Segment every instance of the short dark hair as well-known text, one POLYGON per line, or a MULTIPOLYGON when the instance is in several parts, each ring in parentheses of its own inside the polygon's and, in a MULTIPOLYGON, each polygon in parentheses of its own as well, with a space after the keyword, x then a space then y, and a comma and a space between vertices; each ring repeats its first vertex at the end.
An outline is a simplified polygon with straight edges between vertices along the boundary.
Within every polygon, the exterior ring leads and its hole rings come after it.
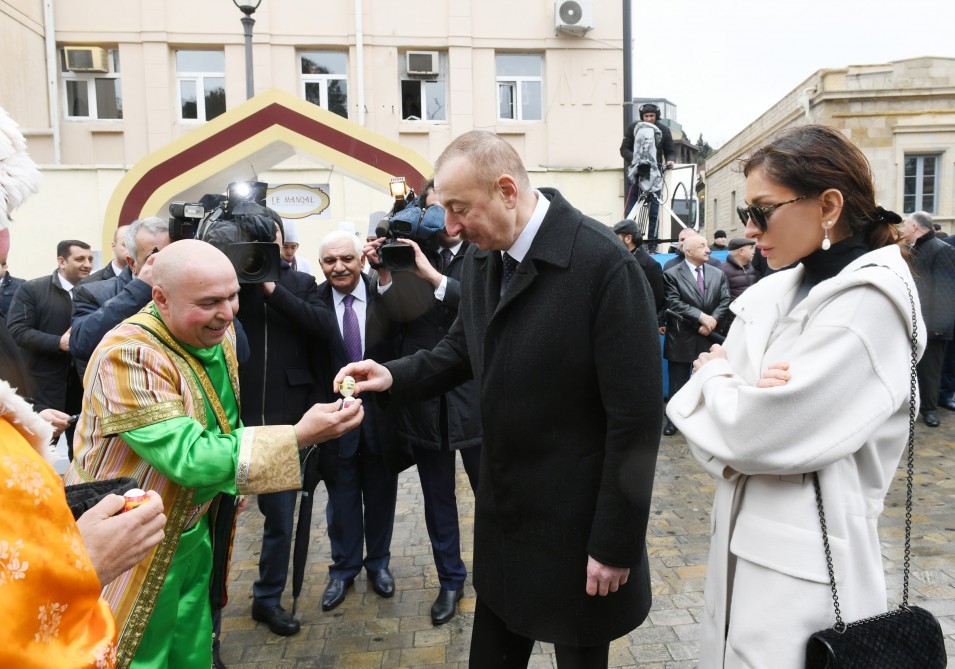
POLYGON ((423 209, 426 205, 426 201, 429 194, 434 191, 434 179, 432 178, 425 182, 422 186, 418 195, 421 206, 423 209))
POLYGON ((91 246, 87 243, 80 240, 71 239, 69 240, 64 240, 59 242, 57 246, 57 257, 68 258, 70 254, 70 248, 74 246, 78 247, 84 250, 90 250, 91 246))

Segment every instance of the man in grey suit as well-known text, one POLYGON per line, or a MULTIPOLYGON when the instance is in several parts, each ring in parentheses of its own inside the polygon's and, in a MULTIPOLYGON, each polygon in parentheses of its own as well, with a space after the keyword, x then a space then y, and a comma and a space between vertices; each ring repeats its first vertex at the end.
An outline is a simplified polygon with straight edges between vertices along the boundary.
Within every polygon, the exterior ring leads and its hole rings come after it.
MULTIPOLYGON (((718 322, 725 314, 731 301, 728 282, 723 272, 709 264, 710 250, 704 237, 693 235, 685 239, 683 244, 685 260, 664 272, 664 293, 668 312, 664 348, 664 355, 668 363, 668 394, 672 397, 690 378, 693 363, 701 352, 708 351, 712 343, 706 338, 717 326, 718 322)), ((666 436, 673 436, 678 430, 668 419, 663 431, 666 436)))
POLYGON ((662 415, 661 362, 652 293, 638 263, 607 227, 583 215, 552 188, 533 189, 519 155, 508 142, 490 133, 473 130, 455 139, 436 161, 435 189, 445 213, 446 230, 473 243, 463 260, 459 314, 447 335, 436 346, 382 366, 370 360, 349 364, 337 376, 353 375, 357 392, 392 390, 392 396, 409 398, 433 396, 473 377, 480 395, 484 439, 475 508, 474 585, 477 595, 470 653, 471 669, 512 669, 526 667, 535 639, 555 644, 558 667, 607 668, 610 641, 630 632, 646 618, 651 600, 645 539, 662 415))

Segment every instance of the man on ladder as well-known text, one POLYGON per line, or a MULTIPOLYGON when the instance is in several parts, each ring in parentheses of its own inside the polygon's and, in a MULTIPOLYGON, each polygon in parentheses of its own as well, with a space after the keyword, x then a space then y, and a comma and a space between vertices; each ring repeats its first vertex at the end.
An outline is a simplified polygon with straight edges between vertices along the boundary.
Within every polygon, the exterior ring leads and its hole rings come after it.
POLYGON ((667 126, 660 124, 660 109, 656 104, 647 103, 640 106, 638 110, 640 120, 631 123, 627 129, 620 147, 620 154, 629 164, 627 171, 627 183, 628 189, 624 213, 628 219, 641 191, 653 193, 655 197, 650 198, 649 221, 647 236, 649 252, 655 252, 658 236, 659 195, 662 184, 660 167, 665 159, 667 169, 672 168, 675 162, 675 151, 671 131, 667 126))

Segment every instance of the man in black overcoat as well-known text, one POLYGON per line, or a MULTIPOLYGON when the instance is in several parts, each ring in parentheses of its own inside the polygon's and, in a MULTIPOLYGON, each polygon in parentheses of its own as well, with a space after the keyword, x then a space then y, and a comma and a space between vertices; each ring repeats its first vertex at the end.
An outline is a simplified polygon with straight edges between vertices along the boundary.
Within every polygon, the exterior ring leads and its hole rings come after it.
POLYGON ((606 226, 584 216, 553 189, 533 190, 519 155, 507 142, 488 132, 472 131, 455 139, 437 160, 435 186, 446 213, 447 234, 460 234, 473 244, 463 262, 460 314, 446 337, 436 347, 382 366, 368 359, 339 371, 357 378, 359 391, 392 389, 393 395, 433 396, 473 376, 480 391, 484 437, 479 485, 476 498, 473 580, 477 595, 469 666, 479 669, 525 667, 536 639, 555 644, 558 667, 607 667, 610 641, 630 632, 646 618, 651 598, 645 539, 662 414, 661 362, 652 294, 637 263, 606 226))
MULTIPOLYGON (((250 355, 239 367, 243 425, 250 426, 285 424, 302 414, 316 402, 334 402, 327 380, 329 369, 327 347, 315 344, 315 337, 328 334, 299 326, 298 320, 301 311, 322 306, 314 276, 294 270, 282 259, 278 281, 244 286, 239 295, 240 308, 237 316, 248 339, 250 355)), ((298 490, 257 495, 257 504, 264 517, 263 532, 257 579, 252 586, 253 599, 251 612, 253 619, 267 624, 273 633, 286 637, 298 633, 301 624, 280 604, 286 584, 293 537, 293 521, 298 490)), ((276 226, 275 242, 281 247, 283 242, 282 231, 276 226)))
POLYGON ((955 322, 955 253, 951 247, 936 237, 933 227, 933 218, 926 212, 918 211, 909 215, 902 224, 901 230, 904 241, 909 245, 912 267, 927 336, 927 344, 917 368, 920 397, 920 412, 927 426, 934 428, 940 426, 940 419, 937 411, 942 370, 947 343, 952 339, 955 322))

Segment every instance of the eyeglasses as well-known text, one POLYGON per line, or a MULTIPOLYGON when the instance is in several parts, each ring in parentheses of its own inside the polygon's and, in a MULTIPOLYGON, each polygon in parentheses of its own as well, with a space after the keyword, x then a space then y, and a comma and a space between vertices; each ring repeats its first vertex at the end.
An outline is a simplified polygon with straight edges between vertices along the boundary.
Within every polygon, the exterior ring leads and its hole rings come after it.
POLYGON ((736 211, 744 226, 747 225, 750 217, 760 230, 766 231, 768 224, 768 219, 775 210, 785 205, 793 203, 809 197, 805 195, 787 201, 771 205, 760 205, 738 206, 736 211))

